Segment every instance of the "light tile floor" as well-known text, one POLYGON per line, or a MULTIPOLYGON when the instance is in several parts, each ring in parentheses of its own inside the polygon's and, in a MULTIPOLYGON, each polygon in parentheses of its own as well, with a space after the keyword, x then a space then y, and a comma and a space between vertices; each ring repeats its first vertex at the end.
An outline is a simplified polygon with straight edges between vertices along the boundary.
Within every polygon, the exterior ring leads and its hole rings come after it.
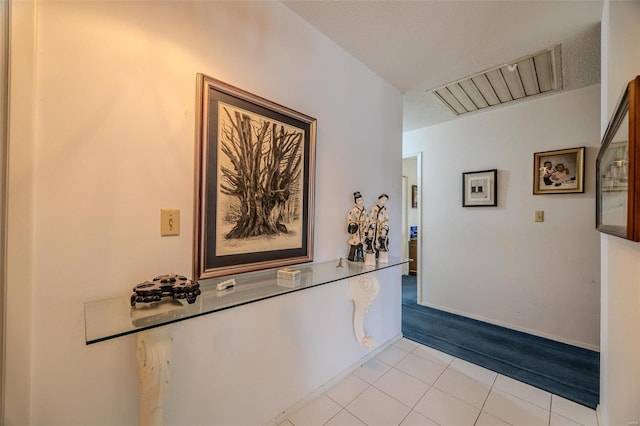
POLYGON ((280 426, 311 426, 320 425, 343 426, 438 426, 541 426, 598 426, 597 417, 595 411, 560 397, 462 360, 405 339, 400 339, 319 397, 289 416, 280 426))

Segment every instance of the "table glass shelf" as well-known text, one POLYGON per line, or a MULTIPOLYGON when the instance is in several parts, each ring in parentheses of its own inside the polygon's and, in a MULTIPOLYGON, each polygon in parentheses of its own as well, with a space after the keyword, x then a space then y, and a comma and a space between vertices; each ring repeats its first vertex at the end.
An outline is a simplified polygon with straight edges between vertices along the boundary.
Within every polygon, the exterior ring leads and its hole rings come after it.
POLYGON ((295 265, 289 268, 300 270, 300 277, 294 281, 277 278, 277 269, 268 270, 200 281, 201 294, 192 305, 183 300, 167 300, 152 304, 139 304, 135 308, 130 305, 130 294, 114 298, 85 302, 85 329, 87 345, 208 314, 297 291, 350 278, 407 263, 410 260, 389 256, 389 262, 370 265, 342 260, 343 267, 337 267, 338 261, 295 265), (231 278, 235 279, 235 287, 220 291, 216 290, 216 284, 231 278))

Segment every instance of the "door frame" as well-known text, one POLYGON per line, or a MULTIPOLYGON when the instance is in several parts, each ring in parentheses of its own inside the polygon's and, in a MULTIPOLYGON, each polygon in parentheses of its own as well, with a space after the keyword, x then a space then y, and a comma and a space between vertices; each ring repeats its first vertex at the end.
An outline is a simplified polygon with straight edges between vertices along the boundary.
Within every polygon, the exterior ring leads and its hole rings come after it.
POLYGON ((416 276, 417 288, 417 303, 422 305, 422 291, 423 263, 423 237, 424 233, 423 224, 423 190, 422 173, 423 151, 403 155, 403 160, 414 158, 416 159, 417 187, 418 185, 417 192, 418 235, 417 242, 417 272, 416 276))

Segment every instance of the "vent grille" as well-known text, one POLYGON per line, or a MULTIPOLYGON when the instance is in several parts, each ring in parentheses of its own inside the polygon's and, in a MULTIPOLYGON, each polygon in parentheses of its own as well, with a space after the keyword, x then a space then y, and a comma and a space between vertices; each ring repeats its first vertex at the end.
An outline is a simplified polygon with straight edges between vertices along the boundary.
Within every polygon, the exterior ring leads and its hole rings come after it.
POLYGON ((561 50, 559 45, 553 48, 527 56, 469 77, 448 84, 442 87, 431 91, 434 96, 456 115, 460 115, 552 91, 562 90, 561 57, 561 50))

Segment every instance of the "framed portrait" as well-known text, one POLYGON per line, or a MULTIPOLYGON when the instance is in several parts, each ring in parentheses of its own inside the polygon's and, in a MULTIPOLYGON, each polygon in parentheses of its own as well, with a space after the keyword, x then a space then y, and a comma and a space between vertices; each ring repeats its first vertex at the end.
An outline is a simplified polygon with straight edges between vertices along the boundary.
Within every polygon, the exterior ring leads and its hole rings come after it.
POLYGON ((472 172, 466 172, 462 174, 463 194, 462 207, 488 207, 497 206, 497 169, 472 172))
POLYGON ((584 147, 566 149, 534 153, 534 177, 533 194, 537 195, 546 194, 577 193, 584 193, 584 173, 585 151, 584 147))
POLYGON ((310 117, 205 75, 197 74, 197 92, 198 98, 194 238, 194 277, 198 280, 313 261, 313 230, 316 120, 310 117))
POLYGON ((603 137, 602 144, 596 162, 596 227, 601 232, 638 242, 640 241, 640 172, 637 167, 640 162, 640 148, 637 143, 640 138, 640 76, 633 80, 625 87, 603 137))
POLYGON ((418 186, 416 185, 411 185, 411 204, 412 208, 417 208, 418 206, 418 186))

